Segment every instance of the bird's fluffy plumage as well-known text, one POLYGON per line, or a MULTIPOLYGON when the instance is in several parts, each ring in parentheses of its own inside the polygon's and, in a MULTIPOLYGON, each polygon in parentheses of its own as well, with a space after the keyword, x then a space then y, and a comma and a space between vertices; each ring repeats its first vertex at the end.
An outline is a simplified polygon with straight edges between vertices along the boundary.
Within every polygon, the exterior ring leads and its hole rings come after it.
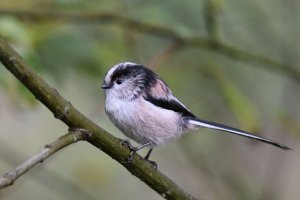
POLYGON ((285 149, 290 149, 285 146, 264 138, 256 136, 244 131, 228 126, 203 120, 198 118, 182 103, 176 98, 163 80, 151 70, 139 64, 127 62, 116 65, 111 68, 106 75, 104 81, 103 88, 106 89, 105 109, 109 117, 112 121, 125 135, 141 144, 149 143, 150 147, 168 142, 173 139, 178 137, 189 130, 193 130, 199 127, 204 127, 223 131, 258 140, 285 149))

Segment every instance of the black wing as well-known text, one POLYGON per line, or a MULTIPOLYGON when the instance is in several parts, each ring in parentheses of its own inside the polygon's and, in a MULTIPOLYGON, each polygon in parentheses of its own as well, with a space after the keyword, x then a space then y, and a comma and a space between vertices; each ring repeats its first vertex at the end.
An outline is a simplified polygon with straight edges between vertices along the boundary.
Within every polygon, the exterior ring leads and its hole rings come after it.
POLYGON ((146 95, 145 97, 144 95, 144 99, 149 102, 159 107, 169 110, 171 110, 180 114, 183 116, 195 118, 195 115, 189 111, 186 107, 184 107, 182 103, 178 102, 178 100, 174 99, 168 99, 156 98, 150 95, 146 95))

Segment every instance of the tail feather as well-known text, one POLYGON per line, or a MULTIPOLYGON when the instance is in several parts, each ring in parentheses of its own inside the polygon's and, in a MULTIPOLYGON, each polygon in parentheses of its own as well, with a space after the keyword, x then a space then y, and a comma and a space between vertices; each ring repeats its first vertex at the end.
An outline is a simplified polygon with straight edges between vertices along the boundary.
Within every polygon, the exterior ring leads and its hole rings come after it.
POLYGON ((285 150, 290 150, 290 148, 286 146, 270 140, 265 138, 253 135, 250 133, 228 126, 220 124, 199 119, 189 119, 189 123, 203 127, 213 129, 222 131, 227 132, 238 135, 253 139, 267 143, 275 146, 285 150))

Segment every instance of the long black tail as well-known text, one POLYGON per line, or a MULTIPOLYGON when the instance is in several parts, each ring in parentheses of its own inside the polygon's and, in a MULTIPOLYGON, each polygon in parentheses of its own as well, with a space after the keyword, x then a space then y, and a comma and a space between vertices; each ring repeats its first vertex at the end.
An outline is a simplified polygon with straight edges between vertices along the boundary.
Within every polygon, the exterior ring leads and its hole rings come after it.
POLYGON ((270 140, 265 138, 253 135, 250 133, 228 126, 216 123, 203 120, 196 118, 192 118, 188 121, 192 124, 207 128, 214 129, 227 132, 238 135, 253 139, 267 143, 275 146, 285 150, 290 150, 290 148, 286 146, 270 140))

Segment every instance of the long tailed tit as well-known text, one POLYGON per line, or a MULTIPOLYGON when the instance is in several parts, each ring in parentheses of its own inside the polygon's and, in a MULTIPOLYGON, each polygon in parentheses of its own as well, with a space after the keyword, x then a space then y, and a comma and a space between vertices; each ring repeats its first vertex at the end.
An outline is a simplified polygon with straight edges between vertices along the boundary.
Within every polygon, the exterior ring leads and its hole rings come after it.
POLYGON ((228 126, 200 119, 193 114, 189 109, 174 96, 165 82, 158 77, 154 72, 142 65, 128 62, 124 62, 113 66, 106 74, 102 88, 105 89, 105 109, 107 114, 113 123, 128 137, 141 144, 140 146, 136 147, 131 146, 127 139, 127 143, 131 151, 129 162, 135 152, 145 147, 150 147, 149 151, 145 157, 148 160, 154 146, 166 143, 176 138, 189 131, 202 127, 223 131, 246 137, 267 143, 286 150, 290 148, 265 138, 259 137, 238 129, 228 126))

